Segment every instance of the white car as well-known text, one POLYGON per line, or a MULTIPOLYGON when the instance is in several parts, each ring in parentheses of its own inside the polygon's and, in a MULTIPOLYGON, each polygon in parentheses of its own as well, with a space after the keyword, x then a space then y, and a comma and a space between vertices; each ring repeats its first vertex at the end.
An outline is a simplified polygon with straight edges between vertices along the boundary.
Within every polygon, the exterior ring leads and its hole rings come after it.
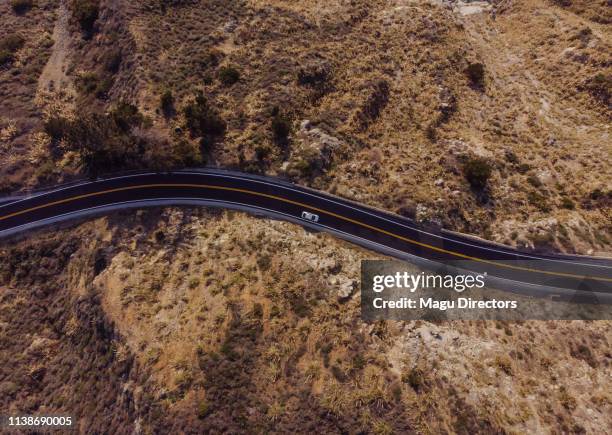
POLYGON ((317 222, 319 221, 319 217, 318 215, 307 211, 303 211, 301 215, 302 218, 313 222, 317 222))

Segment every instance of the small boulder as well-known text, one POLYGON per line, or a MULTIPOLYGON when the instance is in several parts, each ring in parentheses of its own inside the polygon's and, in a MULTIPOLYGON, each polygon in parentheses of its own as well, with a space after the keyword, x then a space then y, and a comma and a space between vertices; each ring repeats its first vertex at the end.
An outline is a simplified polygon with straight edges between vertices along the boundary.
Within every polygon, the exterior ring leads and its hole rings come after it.
POLYGON ((337 299, 339 303, 344 303, 351 299, 357 286, 356 280, 347 280, 339 284, 337 295, 337 299))

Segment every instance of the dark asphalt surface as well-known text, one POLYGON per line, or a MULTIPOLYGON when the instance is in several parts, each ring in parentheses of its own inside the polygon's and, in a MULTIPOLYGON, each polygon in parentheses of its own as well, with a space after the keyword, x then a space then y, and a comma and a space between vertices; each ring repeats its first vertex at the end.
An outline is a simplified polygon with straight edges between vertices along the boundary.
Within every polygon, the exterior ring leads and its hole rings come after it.
POLYGON ((333 233, 369 248, 405 259, 407 254, 435 262, 465 269, 512 281, 590 293, 612 294, 612 259, 563 255, 548 255, 524 252, 444 231, 421 227, 408 219, 278 180, 216 170, 202 170, 165 173, 146 173, 120 176, 63 187, 6 203, 0 200, 0 237, 16 234, 48 223, 102 213, 104 207, 125 208, 148 205, 196 203, 202 201, 222 207, 238 207, 254 212, 288 220, 333 233), (301 219, 303 210, 319 215, 319 222, 315 224, 301 219))

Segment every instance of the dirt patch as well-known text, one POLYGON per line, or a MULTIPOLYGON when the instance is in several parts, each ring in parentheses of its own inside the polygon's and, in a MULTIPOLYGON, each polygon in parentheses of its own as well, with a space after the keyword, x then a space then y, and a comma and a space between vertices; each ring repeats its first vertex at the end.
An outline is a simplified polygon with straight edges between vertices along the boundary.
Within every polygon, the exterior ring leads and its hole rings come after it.
POLYGON ((74 94, 71 81, 67 74, 67 69, 69 65, 70 47, 72 39, 69 30, 69 23, 70 15, 65 1, 62 1, 57 10, 57 16, 52 36, 54 42, 51 54, 47 63, 41 73, 38 80, 39 92, 62 92, 69 95, 74 94))

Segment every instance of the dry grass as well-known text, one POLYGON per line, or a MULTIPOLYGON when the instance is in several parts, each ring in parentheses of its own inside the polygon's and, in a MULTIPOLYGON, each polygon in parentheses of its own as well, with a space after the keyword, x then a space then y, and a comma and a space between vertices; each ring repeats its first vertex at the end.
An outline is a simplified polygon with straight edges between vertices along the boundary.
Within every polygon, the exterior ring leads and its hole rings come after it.
MULTIPOLYGON (((609 30, 597 2, 556 3, 548 0, 505 1, 482 13, 463 15, 436 2, 387 1, 323 2, 243 1, 237 2, 179 2, 162 8, 157 1, 128 6, 118 2, 101 2, 101 15, 110 18, 96 21, 94 38, 85 41, 71 20, 69 40, 57 46, 62 59, 70 59, 65 72, 73 82, 78 76, 97 77, 95 92, 79 94, 74 101, 58 98, 64 105, 102 112, 122 100, 137 104, 147 120, 146 140, 157 144, 147 151, 147 165, 166 160, 169 153, 188 151, 190 164, 205 162, 252 171, 286 175, 304 183, 391 210, 399 210, 412 203, 417 219, 440 222, 449 227, 514 245, 584 253, 610 251, 606 213, 609 208, 611 164, 606 142, 609 117, 609 30), (183 110, 200 89, 226 131, 212 134, 186 128, 183 110), (472 189, 461 168, 471 159, 486 158, 492 170, 486 188, 472 189), (169 90, 174 98, 172 110, 160 109, 160 98, 169 90), (299 127, 307 118, 318 133, 307 133, 299 127), (539 240, 541 230, 552 233, 550 242, 539 240), (603 192, 604 201, 591 201, 594 192, 603 192), (477 84, 468 72, 478 70, 477 84)), ((78 172, 79 166, 56 149, 42 166, 46 172, 36 175, 27 163, 32 153, 27 149, 39 121, 24 122, 37 107, 49 109, 42 95, 38 102, 11 78, 2 89, 9 98, 4 117, 17 127, 5 143, 0 168, 17 184, 6 184, 5 191, 25 183, 42 183, 78 172)), ((40 26, 36 35, 50 35, 56 2, 47 2, 20 16, 7 11, 2 22, 23 29, 40 26)), ((31 65, 44 63, 51 49, 47 42, 24 31, 28 41, 17 57, 31 65)), ((58 94, 71 95, 70 84, 58 94)), ((30 67, 34 81, 40 69, 30 67)))
MULTIPOLYGON (((507 243, 576 252, 611 251, 610 227, 609 74, 610 31, 597 2, 575 1, 568 7, 544 0, 501 2, 494 12, 464 16, 433 1, 284 1, 266 0, 179 2, 162 10, 157 2, 100 2, 106 21, 97 23, 91 40, 83 40, 73 22, 66 50, 68 79, 98 76, 104 92, 52 94, 36 94, 37 80, 52 49, 49 41, 58 2, 37 0, 36 7, 17 17, 6 1, 0 7, 0 38, 14 28, 26 38, 11 67, 0 69, 0 191, 60 179, 78 170, 78 155, 53 148, 41 130, 47 113, 66 113, 71 120, 84 108, 101 113, 123 100, 136 104, 144 115, 145 132, 151 155, 163 156, 179 148, 213 163, 271 174, 289 175, 297 181, 355 199, 507 243), (199 89, 227 128, 200 144, 199 132, 187 130, 184 109, 199 89), (462 168, 475 159, 488 161, 487 180, 473 189, 462 168), (171 90, 173 108, 160 109, 160 97, 171 90), (483 64, 484 76, 466 74, 470 65, 483 64)), ((519 324, 468 322, 439 325, 423 322, 362 324, 357 296, 341 304, 336 293, 338 283, 358 280, 358 261, 373 254, 287 224, 250 218, 238 213, 166 209, 116 215, 70 230, 0 247, 0 320, 3 366, 12 368, 14 381, 0 382, 2 407, 76 409, 92 425, 111 412, 128 426, 138 420, 144 430, 168 431, 225 429, 229 432, 427 432, 596 432, 611 425, 609 322, 527 322, 519 324), (74 398, 93 396, 105 398, 90 406, 74 398), (40 354, 50 356, 44 377, 40 354)))
MULTIPOLYGON (((350 9, 340 2, 275 2, 209 3, 207 9, 188 4, 161 12, 153 8, 135 21, 143 67, 141 105, 152 106, 164 89, 171 89, 180 107, 196 89, 202 89, 227 123, 227 132, 211 151, 210 159, 223 165, 276 174, 285 172, 302 182, 392 210, 398 210, 409 200, 419 205, 418 218, 439 221, 452 228, 475 233, 512 245, 537 246, 538 226, 550 218, 571 229, 565 234, 555 234, 550 245, 562 251, 610 251, 609 243, 595 235, 610 231, 605 222, 606 207, 583 207, 582 203, 597 187, 609 191, 610 163, 605 142, 609 109, 593 90, 593 77, 611 74, 605 63, 610 30, 584 17, 597 6, 587 3, 565 10, 542 0, 524 0, 495 8, 495 19, 488 13, 463 16, 431 2, 352 2, 350 9), (484 157, 492 163, 491 179, 485 195, 472 191, 461 170, 466 159, 484 157), (297 126, 305 118, 340 142, 328 156, 327 148, 305 146, 297 126), (279 144, 271 126, 275 107, 289 117, 294 127, 286 144, 279 144), (229 88, 216 78, 230 64, 240 69, 240 81, 229 88), (473 86, 465 72, 469 65, 484 65, 483 86, 473 86), (588 234, 571 230, 574 221, 589 227, 588 234), (543 184, 535 193, 529 181, 537 178, 543 184)), ((180 118, 168 122, 168 129, 182 122, 180 118)))
MULTIPOLYGON (((324 235, 314 235, 292 225, 252 218, 238 213, 167 209, 121 214, 60 233, 61 243, 52 236, 1 248, 0 285, 9 287, 0 314, 11 317, 28 302, 11 296, 22 290, 34 293, 43 281, 47 289, 62 285, 71 290, 62 297, 100 300, 86 310, 99 310, 115 328, 106 345, 116 365, 134 361, 133 370, 146 374, 130 386, 148 391, 141 408, 161 413, 147 419, 149 429, 180 421, 183 427, 206 429, 225 425, 236 433, 254 427, 262 430, 307 431, 321 425, 328 431, 441 431, 468 432, 557 430, 570 431, 582 426, 588 431, 607 425, 611 405, 604 380, 610 375, 609 326, 607 322, 525 322, 517 325, 500 322, 459 322, 437 325, 425 322, 362 324, 360 317, 358 295, 344 303, 337 302, 337 284, 358 278, 358 260, 372 256, 324 235), (54 262, 40 260, 37 242, 58 253, 54 262), (274 252, 269 261, 260 260, 274 252)), ((62 316, 62 329, 72 341, 89 332, 78 311, 62 316)), ((22 361, 24 374, 40 376, 40 366, 22 361)), ((13 329, 9 337, 20 337, 19 329, 13 329)), ((87 419, 95 419, 90 411, 82 411, 87 419)))

